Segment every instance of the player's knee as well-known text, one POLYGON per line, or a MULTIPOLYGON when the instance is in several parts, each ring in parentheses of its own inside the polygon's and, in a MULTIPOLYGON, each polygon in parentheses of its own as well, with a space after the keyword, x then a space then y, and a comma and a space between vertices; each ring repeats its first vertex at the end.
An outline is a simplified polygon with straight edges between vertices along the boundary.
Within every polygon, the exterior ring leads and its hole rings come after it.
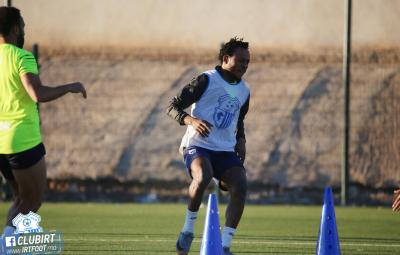
POLYGON ((205 171, 195 177, 193 180, 197 185, 200 189, 206 189, 212 179, 212 175, 209 173, 205 171))
POLYGON ((239 180, 232 185, 229 190, 232 196, 234 196, 238 198, 245 198, 247 194, 247 182, 244 180, 239 180))
POLYGON ((212 177, 208 176, 204 176, 198 180, 198 184, 199 188, 204 189, 206 189, 211 181, 212 177))

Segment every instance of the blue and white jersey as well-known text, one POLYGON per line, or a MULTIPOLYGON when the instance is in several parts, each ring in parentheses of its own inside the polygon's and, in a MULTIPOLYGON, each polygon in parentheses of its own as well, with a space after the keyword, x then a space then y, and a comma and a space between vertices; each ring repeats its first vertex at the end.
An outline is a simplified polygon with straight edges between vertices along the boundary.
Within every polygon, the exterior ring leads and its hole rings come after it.
POLYGON ((191 112, 191 116, 200 119, 208 121, 213 126, 208 137, 203 137, 194 130, 193 126, 189 125, 181 142, 180 151, 185 147, 193 146, 197 146, 216 151, 233 151, 236 144, 236 130, 241 106, 245 103, 249 96, 250 91, 243 79, 238 83, 233 85, 224 80, 220 73, 214 69, 203 73, 209 77, 209 82, 207 88, 199 100, 192 105, 191 112))

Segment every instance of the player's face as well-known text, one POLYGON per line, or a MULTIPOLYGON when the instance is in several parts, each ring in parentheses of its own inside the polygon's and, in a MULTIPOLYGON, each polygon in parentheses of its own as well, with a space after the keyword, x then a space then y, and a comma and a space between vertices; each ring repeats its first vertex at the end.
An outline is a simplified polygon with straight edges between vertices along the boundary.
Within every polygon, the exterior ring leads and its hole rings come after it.
POLYGON ((247 70, 250 60, 250 54, 248 49, 242 48, 236 48, 233 55, 231 56, 227 56, 224 60, 225 63, 224 68, 230 71, 236 78, 241 79, 247 70))

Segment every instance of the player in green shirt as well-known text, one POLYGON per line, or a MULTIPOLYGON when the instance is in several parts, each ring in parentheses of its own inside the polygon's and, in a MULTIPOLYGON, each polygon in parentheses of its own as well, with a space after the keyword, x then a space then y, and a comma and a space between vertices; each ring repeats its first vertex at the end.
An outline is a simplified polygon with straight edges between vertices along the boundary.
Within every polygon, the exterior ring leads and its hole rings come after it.
POLYGON ((19 10, 13 7, 0 7, 0 171, 11 186, 14 194, 14 201, 8 212, 6 225, 2 234, 9 235, 15 231, 11 220, 20 213, 26 214, 31 211, 36 212, 40 208, 46 184, 45 148, 42 143, 39 122, 39 115, 37 107, 37 102, 46 102, 54 100, 68 93, 81 93, 86 99, 86 92, 84 86, 78 82, 50 87, 42 85, 38 72, 36 60, 31 53, 22 49, 24 42, 24 21, 19 10))

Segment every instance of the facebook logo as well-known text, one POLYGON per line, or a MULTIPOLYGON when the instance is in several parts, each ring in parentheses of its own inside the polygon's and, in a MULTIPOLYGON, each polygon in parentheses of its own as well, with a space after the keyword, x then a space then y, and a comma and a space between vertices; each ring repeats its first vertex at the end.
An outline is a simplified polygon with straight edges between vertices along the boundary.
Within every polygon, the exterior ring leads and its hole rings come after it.
POLYGON ((16 240, 14 236, 10 236, 12 237, 5 237, 5 241, 6 247, 11 247, 16 246, 16 240))

